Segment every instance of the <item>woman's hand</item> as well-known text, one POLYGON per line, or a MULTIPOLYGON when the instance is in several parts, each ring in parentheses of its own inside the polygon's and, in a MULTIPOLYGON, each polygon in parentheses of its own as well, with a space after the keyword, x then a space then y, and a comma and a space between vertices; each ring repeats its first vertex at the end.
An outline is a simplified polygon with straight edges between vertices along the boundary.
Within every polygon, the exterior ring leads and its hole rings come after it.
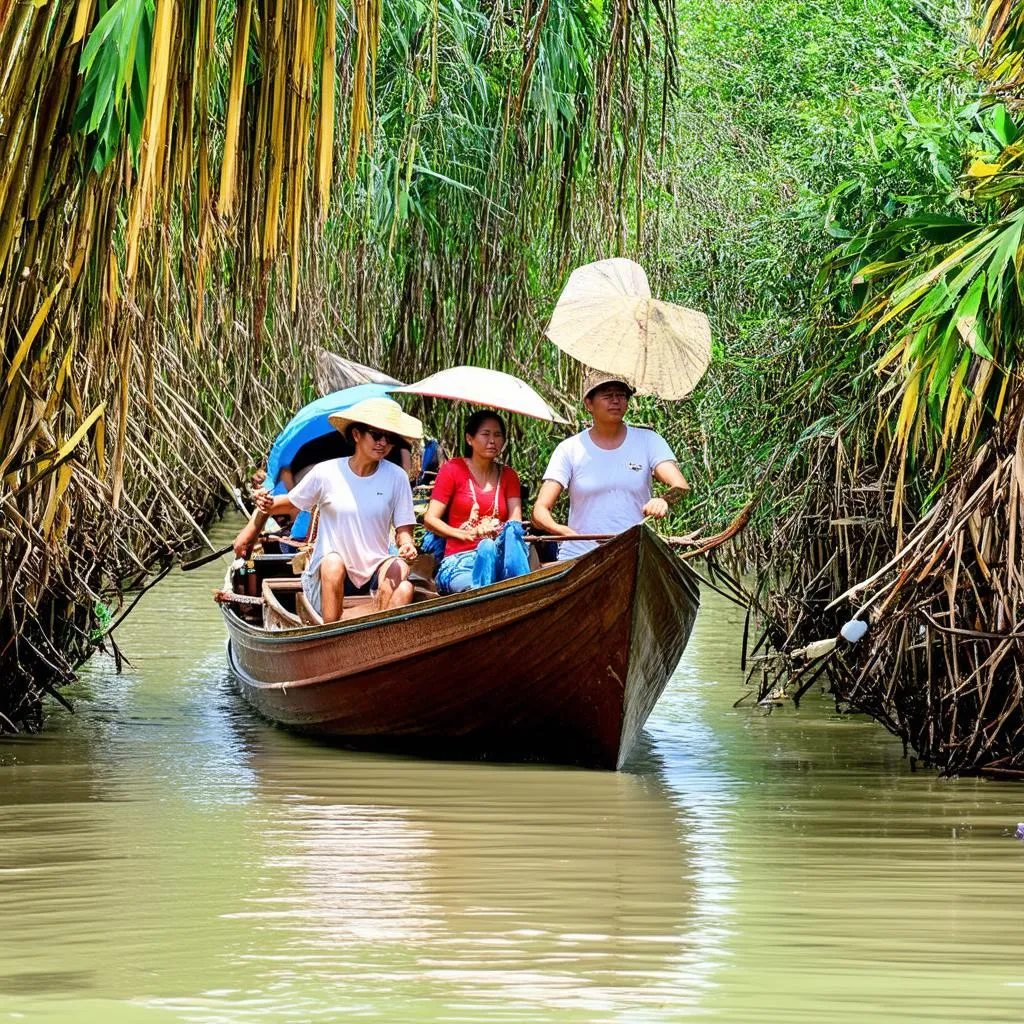
POLYGON ((661 519, 667 516, 669 508, 667 501, 663 498, 657 497, 651 499, 643 506, 642 513, 646 517, 661 519))
POLYGON ((252 497, 259 511, 265 514, 269 514, 274 500, 272 495, 264 488, 260 488, 253 492, 252 497))
POLYGON ((500 531, 501 525, 500 521, 496 518, 487 516, 482 518, 476 528, 476 536, 482 539, 486 538, 495 539, 500 531))

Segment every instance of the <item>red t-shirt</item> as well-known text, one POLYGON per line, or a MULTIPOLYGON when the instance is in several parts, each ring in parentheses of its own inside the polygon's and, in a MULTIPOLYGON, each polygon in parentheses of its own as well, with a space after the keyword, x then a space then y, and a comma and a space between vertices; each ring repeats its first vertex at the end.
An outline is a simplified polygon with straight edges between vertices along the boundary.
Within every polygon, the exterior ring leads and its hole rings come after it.
MULTIPOLYGON (((469 519, 474 501, 470 485, 472 479, 466 458, 455 458, 445 462, 438 472, 430 499, 442 502, 447 507, 442 517, 447 524, 460 528, 469 519)), ((498 492, 497 513, 494 512, 495 494, 493 487, 483 491, 473 482, 476 493, 479 514, 481 518, 493 515, 502 523, 508 520, 507 499, 521 497, 520 480, 514 470, 505 465, 502 470, 498 492)), ((445 556, 475 549, 479 541, 463 541, 447 538, 445 549, 445 556)))

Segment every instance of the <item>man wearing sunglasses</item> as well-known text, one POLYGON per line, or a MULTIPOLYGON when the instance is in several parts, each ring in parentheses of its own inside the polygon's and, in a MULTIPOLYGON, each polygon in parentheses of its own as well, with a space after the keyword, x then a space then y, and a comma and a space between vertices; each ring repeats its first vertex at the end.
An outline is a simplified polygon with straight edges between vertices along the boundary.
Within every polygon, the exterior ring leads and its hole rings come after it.
MULTIPOLYGON (((532 523, 547 534, 571 537, 577 534, 613 535, 624 531, 648 518, 662 518, 668 514, 669 504, 690 489, 667 442, 653 430, 629 426, 623 421, 633 389, 620 377, 591 369, 584 375, 582 399, 594 425, 560 443, 550 458, 532 513, 532 523), (558 524, 551 511, 564 489, 569 493, 568 525, 558 524), (663 497, 652 497, 652 477, 670 489, 663 497)), ((559 542, 558 560, 574 559, 597 546, 593 541, 559 542)))
POLYGON ((403 439, 411 444, 423 436, 420 421, 404 413, 394 400, 374 397, 328 417, 332 425, 346 436, 353 446, 353 455, 319 463, 285 495, 272 496, 264 490, 255 493, 258 510, 268 515, 293 514, 318 506, 320 512, 314 549, 302 577, 303 590, 311 605, 319 611, 325 622, 341 620, 345 596, 373 595, 378 609, 407 605, 413 598, 408 565, 418 554, 412 537, 415 518, 409 475, 385 458, 403 439), (389 553, 390 533, 393 526, 398 547, 398 558, 389 553))

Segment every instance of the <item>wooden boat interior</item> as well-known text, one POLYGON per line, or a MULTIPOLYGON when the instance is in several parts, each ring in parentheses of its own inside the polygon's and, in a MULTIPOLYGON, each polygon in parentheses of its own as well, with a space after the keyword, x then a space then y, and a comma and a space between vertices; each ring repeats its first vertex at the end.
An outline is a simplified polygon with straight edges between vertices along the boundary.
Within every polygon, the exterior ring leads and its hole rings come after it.
MULTIPOLYGON (((323 617, 310 603, 303 591, 301 578, 294 574, 292 567, 293 554, 276 554, 257 555, 251 562, 262 605, 238 605, 233 609, 240 618, 270 631, 324 625, 323 617)), ((372 596, 345 597, 342 621, 349 621, 379 612, 372 596)), ((414 577, 414 604, 439 599, 432 580, 414 577)), ((238 594, 244 591, 236 573, 234 589, 238 594)))

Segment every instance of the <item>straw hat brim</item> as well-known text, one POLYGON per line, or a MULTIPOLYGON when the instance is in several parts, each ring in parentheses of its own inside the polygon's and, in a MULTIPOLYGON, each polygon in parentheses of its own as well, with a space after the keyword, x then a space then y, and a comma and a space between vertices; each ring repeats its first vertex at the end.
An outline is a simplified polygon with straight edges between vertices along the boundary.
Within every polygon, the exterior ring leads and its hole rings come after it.
POLYGON ((623 375, 611 373, 593 369, 586 369, 581 387, 581 399, 586 400, 594 390, 606 384, 613 383, 620 383, 628 390, 631 395, 636 392, 630 381, 623 375))
POLYGON ((421 422, 413 416, 406 414, 396 402, 386 398, 371 398, 355 404, 344 411, 330 414, 328 420, 334 428, 343 433, 351 424, 364 424, 369 427, 389 432, 401 437, 411 444, 421 440, 423 436, 423 428, 421 422))

